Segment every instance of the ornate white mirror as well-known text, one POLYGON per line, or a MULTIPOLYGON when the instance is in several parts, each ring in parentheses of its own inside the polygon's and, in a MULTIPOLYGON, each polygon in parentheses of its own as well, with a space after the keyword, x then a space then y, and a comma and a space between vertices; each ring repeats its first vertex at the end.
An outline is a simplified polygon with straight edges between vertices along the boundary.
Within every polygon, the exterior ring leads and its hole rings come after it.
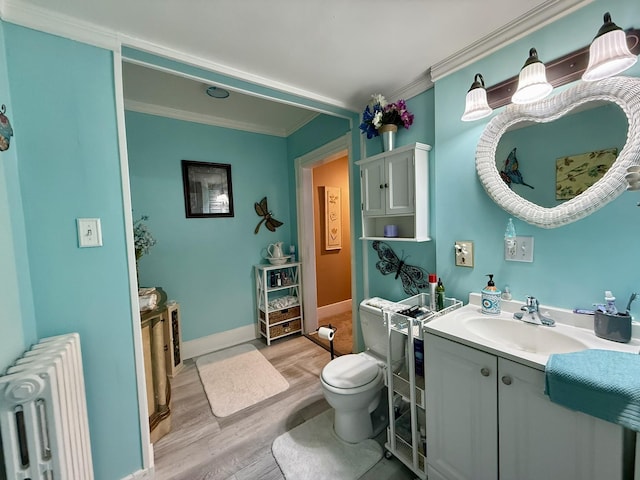
MULTIPOLYGON (((627 183, 624 177, 629 166, 640 165, 640 78, 628 77, 614 77, 595 82, 582 82, 550 98, 528 105, 509 105, 505 110, 490 121, 479 140, 476 152, 476 167, 481 183, 491 198, 502 208, 511 214, 531 224, 544 228, 555 228, 581 219, 610 202, 625 190, 627 183), (516 141, 506 136, 514 134, 514 130, 518 130, 521 138, 529 134, 530 125, 545 124, 559 120, 571 125, 574 120, 563 117, 594 107, 598 107, 594 114, 602 128, 618 125, 615 135, 597 150, 616 150, 617 156, 610 167, 597 172, 601 178, 583 191, 579 188, 574 191, 575 195, 562 203, 541 201, 538 194, 526 198, 525 192, 531 193, 535 190, 551 190, 554 194, 562 189, 560 176, 555 173, 546 176, 544 183, 526 185, 513 182, 509 185, 501 175, 508 152, 517 147, 516 141)), ((534 171, 540 164, 533 152, 516 150, 520 171, 534 171)), ((590 133, 586 132, 573 134, 577 138, 589 139, 590 133)), ((581 151, 571 152, 577 154, 586 154, 594 147, 586 147, 581 151)), ((545 139, 537 138, 533 142, 544 143, 545 139)), ((567 153, 563 152, 557 157, 566 157, 567 153)), ((528 184, 527 177, 523 175, 524 182, 528 184)))

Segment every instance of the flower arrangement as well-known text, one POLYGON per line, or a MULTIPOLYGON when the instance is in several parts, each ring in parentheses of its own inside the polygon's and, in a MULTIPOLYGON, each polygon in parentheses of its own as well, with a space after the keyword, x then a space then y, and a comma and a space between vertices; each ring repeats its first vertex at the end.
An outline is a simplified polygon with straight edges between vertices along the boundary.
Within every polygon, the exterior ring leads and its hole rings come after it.
POLYGON ((393 103, 388 103, 384 96, 380 94, 373 95, 370 103, 366 106, 362 116, 362 122, 360 125, 361 132, 366 134, 368 139, 379 135, 378 130, 382 125, 394 125, 408 129, 412 125, 414 117, 407 109, 405 100, 399 100, 393 103))
POLYGON ((147 226, 144 222, 148 220, 148 216, 142 216, 141 218, 134 222, 134 238, 136 261, 140 259, 144 255, 148 253, 152 246, 156 245, 156 241, 150 232, 147 226))

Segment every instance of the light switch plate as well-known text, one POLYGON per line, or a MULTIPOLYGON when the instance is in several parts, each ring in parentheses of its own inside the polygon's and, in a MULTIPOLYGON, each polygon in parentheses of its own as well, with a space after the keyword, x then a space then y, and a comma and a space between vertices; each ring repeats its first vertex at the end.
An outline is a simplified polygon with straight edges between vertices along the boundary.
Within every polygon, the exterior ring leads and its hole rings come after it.
POLYGON ((516 236, 514 240, 513 239, 514 245, 510 248, 505 239, 505 260, 509 261, 528 262, 533 262, 534 237, 530 236, 516 236))
POLYGON ((455 265, 465 267, 474 267, 474 247, 472 241, 456 241, 454 246, 455 254, 455 265))
POLYGON ((79 247, 98 247, 102 246, 101 223, 100 218, 78 218, 77 223, 78 241, 79 247))

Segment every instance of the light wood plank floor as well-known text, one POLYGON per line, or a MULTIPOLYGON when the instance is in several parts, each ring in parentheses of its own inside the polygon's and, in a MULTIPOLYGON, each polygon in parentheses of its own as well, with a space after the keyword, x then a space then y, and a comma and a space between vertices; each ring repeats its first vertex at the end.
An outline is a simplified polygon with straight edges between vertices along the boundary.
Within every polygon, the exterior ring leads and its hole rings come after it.
MULTIPOLYGON (((212 414, 194 362, 190 360, 185 363, 185 368, 172 380, 172 431, 154 444, 156 480, 285 480, 271 452, 271 443, 280 435, 329 408, 322 394, 319 377, 322 368, 330 359, 327 351, 302 336, 274 341, 269 348, 260 340, 251 341, 290 383, 289 389, 256 405, 224 418, 217 418, 212 414)), ((416 477, 396 459, 383 459, 360 480, 403 480, 416 477)), ((384 437, 379 437, 377 441, 384 442, 384 437)))

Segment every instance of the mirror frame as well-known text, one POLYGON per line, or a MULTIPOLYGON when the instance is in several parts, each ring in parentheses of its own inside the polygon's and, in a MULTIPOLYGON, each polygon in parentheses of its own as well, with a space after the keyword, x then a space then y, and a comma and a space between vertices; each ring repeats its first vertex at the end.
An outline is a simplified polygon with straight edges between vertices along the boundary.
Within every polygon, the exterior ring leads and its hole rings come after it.
POLYGON ((624 177, 629 166, 640 165, 640 77, 613 77, 594 82, 581 82, 554 96, 531 104, 521 105, 512 104, 490 121, 479 140, 476 151, 476 170, 484 189, 496 204, 512 215, 530 224, 544 228, 555 228, 584 218, 618 197, 626 188, 627 183, 624 177), (514 124, 524 122, 547 123, 555 120, 589 102, 595 101, 615 102, 622 109, 628 120, 627 140, 613 165, 601 179, 578 196, 552 208, 542 207, 523 198, 512 190, 502 179, 497 168, 495 154, 501 136, 514 124))

